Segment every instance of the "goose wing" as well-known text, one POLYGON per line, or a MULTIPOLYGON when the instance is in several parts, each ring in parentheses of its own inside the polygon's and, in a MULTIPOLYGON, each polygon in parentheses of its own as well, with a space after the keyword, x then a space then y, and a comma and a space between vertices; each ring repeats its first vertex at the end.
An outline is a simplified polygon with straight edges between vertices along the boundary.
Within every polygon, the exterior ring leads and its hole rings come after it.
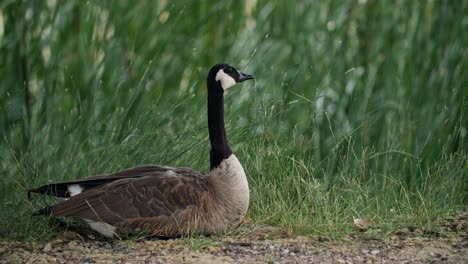
POLYGON ((41 213, 49 214, 55 216, 76 216, 91 220, 104 222, 109 224, 113 224, 133 219, 162 216, 171 216, 181 211, 197 206, 203 198, 210 194, 211 190, 207 181, 202 174, 188 169, 177 169, 174 171, 170 170, 164 171, 152 172, 140 177, 132 178, 123 178, 114 181, 86 191, 72 197, 68 200, 48 208, 41 213))
MULTIPOLYGON (((145 176, 151 174, 161 172, 174 171, 179 169, 170 167, 153 165, 145 165, 123 170, 112 173, 93 176, 79 179, 67 182, 55 183, 50 184, 42 186, 38 188, 28 190, 28 195, 32 192, 64 198, 69 198, 70 196, 69 187, 72 185, 78 185, 83 191, 103 185, 118 180, 126 178, 137 178, 145 176)), ((193 173, 197 174, 196 172, 192 171, 192 175, 193 173)))

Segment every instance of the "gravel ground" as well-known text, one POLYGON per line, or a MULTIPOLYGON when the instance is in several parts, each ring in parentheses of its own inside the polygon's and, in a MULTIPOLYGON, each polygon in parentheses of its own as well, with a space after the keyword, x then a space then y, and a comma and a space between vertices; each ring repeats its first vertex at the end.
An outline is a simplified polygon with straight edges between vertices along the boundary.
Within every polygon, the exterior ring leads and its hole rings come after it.
POLYGON ((43 243, 33 242, 0 240, 0 263, 185 263, 468 263, 468 212, 439 220, 441 232, 426 232, 410 227, 399 230, 384 239, 368 239, 364 230, 359 231, 338 241, 329 241, 324 238, 313 238, 302 236, 291 238, 280 237, 267 239, 255 231, 240 238, 234 238, 230 236, 213 241, 206 239, 210 243, 196 245, 198 239, 186 240, 164 240, 150 239, 135 241, 128 241, 107 240, 96 238, 92 235, 80 235, 74 232, 67 231, 57 238, 43 243))

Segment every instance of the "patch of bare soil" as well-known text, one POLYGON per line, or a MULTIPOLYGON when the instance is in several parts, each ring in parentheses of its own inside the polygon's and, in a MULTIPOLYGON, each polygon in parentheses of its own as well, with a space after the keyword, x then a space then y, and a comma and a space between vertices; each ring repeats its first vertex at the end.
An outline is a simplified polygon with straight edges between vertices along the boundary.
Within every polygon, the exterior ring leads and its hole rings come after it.
POLYGON ((22 241, 0 241, 0 263, 183 263, 337 263, 468 263, 468 212, 456 216, 446 217, 439 220, 440 226, 439 231, 422 231, 411 227, 398 230, 392 235, 384 239, 368 239, 362 230, 339 241, 329 241, 323 238, 311 238, 303 236, 292 238, 284 238, 266 239, 255 232, 238 239, 227 237, 204 246, 189 246, 186 240, 161 240, 151 239, 135 241, 97 240, 92 235, 82 236, 73 232, 65 232, 61 237, 45 243, 41 243, 22 241), (192 248, 202 248, 197 250, 192 248))

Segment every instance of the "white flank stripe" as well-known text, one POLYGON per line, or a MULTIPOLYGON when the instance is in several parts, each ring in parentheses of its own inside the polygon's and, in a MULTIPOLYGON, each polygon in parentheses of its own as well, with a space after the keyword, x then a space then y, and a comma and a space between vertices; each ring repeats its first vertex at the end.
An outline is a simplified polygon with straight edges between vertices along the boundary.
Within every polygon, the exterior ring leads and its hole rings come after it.
POLYGON ((116 228, 116 227, 113 226, 104 222, 100 222, 87 219, 84 219, 89 225, 91 228, 104 236, 108 237, 109 238, 114 238, 112 237, 117 234, 115 232, 116 228))
POLYGON ((70 195, 70 197, 72 197, 79 194, 83 191, 84 188, 82 187, 78 184, 73 184, 68 186, 68 190, 70 195))

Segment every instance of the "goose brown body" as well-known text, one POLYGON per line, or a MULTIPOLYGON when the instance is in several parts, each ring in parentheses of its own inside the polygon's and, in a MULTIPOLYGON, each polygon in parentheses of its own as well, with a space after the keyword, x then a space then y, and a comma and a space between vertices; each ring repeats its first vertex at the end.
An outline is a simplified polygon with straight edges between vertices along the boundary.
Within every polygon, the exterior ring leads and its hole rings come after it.
MULTIPOLYGON (((208 109, 211 152, 211 169, 206 175, 189 168, 177 168, 151 165, 132 168, 113 173, 94 176, 73 181, 46 185, 29 191, 64 198, 63 202, 41 210, 37 213, 61 217, 73 216, 82 218, 89 223, 92 228, 108 237, 129 232, 142 232, 153 235, 168 237, 176 237, 185 236, 195 232, 203 234, 209 234, 219 231, 225 231, 239 224, 247 211, 249 202, 249 190, 246 175, 239 161, 229 148, 224 130, 223 93, 226 88, 222 86, 222 80, 218 80, 220 70, 231 71, 230 65, 220 64, 212 68, 208 77, 208 109), (210 78, 216 74, 216 79, 210 78)), ((237 71, 238 77, 234 73, 232 79, 238 82, 243 81, 241 73, 237 71)), ((246 79, 253 79, 252 75, 244 75, 246 79)))

